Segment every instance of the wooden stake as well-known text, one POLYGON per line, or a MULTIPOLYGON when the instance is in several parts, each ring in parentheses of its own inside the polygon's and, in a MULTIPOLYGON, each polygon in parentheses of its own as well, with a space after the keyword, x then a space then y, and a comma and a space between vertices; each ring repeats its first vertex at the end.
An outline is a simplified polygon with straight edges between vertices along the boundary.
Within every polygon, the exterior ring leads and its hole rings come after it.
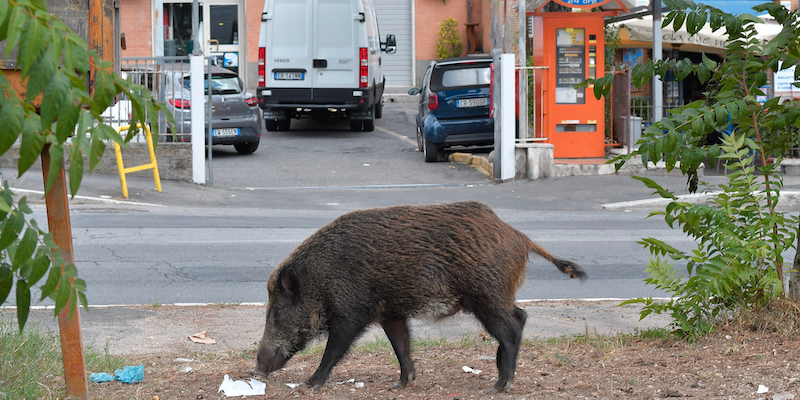
MULTIPOLYGON (((85 360, 80 327, 80 311, 76 311, 70 319, 69 304, 58 315, 66 388, 67 399, 75 399, 88 400, 88 385, 85 366, 85 360)), ((65 174, 62 162, 53 185, 45 196, 49 230, 53 235, 53 239, 59 247, 64 260, 68 264, 74 263, 73 248, 65 174)), ((50 145, 46 143, 41 154, 43 177, 46 186, 50 169, 50 145)), ((70 300, 77 302, 77 298, 70 300)))

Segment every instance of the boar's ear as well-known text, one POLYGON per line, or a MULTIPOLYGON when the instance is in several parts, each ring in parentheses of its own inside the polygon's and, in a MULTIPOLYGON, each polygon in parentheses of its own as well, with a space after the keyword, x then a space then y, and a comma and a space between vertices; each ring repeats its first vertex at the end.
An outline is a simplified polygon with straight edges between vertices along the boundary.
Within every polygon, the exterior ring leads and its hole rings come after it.
POLYGON ((286 293, 293 301, 298 298, 299 292, 299 280, 296 271, 292 268, 286 268, 281 272, 279 281, 282 291, 286 293))

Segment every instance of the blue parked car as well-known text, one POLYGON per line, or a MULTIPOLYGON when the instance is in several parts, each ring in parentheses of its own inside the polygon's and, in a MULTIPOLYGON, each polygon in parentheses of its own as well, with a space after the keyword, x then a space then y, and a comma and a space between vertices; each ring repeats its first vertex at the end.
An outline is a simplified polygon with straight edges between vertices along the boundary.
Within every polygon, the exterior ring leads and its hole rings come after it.
POLYGON ((420 94, 419 110, 416 119, 417 143, 424 156, 426 162, 436 162, 443 154, 444 149, 455 146, 477 146, 492 145, 494 141, 494 123, 490 115, 490 89, 492 60, 490 56, 470 56, 431 61, 424 75, 421 88, 412 88, 407 92, 411 95, 420 94))

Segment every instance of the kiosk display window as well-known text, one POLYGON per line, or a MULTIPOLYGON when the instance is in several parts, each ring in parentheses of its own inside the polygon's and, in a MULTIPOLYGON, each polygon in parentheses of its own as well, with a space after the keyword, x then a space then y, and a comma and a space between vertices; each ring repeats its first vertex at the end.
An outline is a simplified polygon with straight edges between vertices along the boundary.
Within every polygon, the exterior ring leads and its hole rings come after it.
POLYGON ((556 32, 556 104, 585 104, 585 88, 577 89, 573 87, 579 84, 586 79, 585 60, 585 29, 581 28, 558 28, 556 32))

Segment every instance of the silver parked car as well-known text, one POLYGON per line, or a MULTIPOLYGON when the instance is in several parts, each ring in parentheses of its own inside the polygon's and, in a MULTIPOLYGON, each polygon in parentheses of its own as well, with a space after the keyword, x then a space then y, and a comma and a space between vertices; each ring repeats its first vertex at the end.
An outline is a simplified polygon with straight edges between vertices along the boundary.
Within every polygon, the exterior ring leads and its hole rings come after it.
MULTIPOLYGON (((211 79, 209 85, 208 74, 208 65, 204 69, 204 99, 208 98, 209 86, 211 90, 212 145, 233 145, 239 154, 252 154, 258 147, 261 135, 261 118, 255 94, 245 91, 241 80, 234 71, 211 65, 211 79)), ((190 141, 191 135, 191 93, 190 64, 177 64, 166 76, 165 99, 167 109, 172 112, 176 124, 175 131, 168 135, 167 140, 190 141)))

